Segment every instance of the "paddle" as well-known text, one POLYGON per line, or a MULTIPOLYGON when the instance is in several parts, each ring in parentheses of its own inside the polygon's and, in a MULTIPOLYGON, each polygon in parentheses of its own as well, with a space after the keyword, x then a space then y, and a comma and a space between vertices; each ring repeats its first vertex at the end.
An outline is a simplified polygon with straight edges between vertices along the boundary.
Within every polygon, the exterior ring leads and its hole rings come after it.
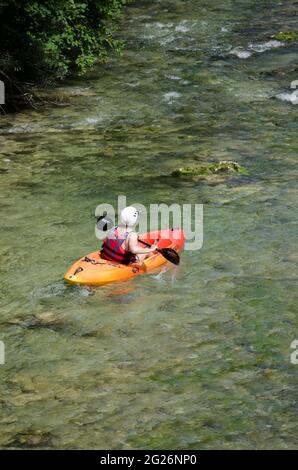
MULTIPOLYGON (((156 251, 160 253, 162 256, 170 262, 176 265, 179 265, 180 261, 180 259, 179 255, 174 249, 170 248, 162 248, 160 249, 156 249, 156 251)), ((139 242, 145 246, 146 246, 150 249, 152 245, 151 245, 146 242, 142 240, 138 239, 139 242)))

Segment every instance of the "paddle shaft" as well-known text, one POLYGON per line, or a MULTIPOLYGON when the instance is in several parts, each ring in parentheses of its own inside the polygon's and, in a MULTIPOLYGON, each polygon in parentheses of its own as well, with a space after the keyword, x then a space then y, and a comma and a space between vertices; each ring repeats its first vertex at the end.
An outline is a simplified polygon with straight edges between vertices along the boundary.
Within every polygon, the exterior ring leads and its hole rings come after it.
MULTIPOLYGON (((176 265, 179 264, 180 260, 178 253, 173 249, 171 248, 166 248, 158 249, 157 247, 156 251, 158 252, 169 261, 172 263, 176 265)), ((149 247, 150 248, 153 246, 144 241, 139 239, 138 241, 145 246, 149 247)))
MULTIPOLYGON (((149 248, 153 247, 151 246, 153 245, 151 245, 146 242, 142 240, 138 239, 139 242, 145 246, 149 248)), ((160 252, 159 248, 158 250, 157 248, 156 251, 160 252)))

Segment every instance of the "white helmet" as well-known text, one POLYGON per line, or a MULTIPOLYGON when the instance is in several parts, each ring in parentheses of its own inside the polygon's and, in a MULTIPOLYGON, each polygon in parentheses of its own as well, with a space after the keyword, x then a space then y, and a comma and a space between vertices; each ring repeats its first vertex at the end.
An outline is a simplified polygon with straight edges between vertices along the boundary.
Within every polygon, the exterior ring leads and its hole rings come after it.
POLYGON ((135 207, 131 206, 128 206, 121 211, 120 219, 122 224, 127 226, 132 227, 137 223, 139 215, 139 211, 137 211, 135 207))

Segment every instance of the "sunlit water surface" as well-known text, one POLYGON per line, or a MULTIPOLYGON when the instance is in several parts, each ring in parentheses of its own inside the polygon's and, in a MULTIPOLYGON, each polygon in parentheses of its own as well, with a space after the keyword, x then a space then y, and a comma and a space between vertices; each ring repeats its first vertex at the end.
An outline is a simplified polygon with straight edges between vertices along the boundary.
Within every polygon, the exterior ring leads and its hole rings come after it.
POLYGON ((275 32, 297 28, 297 2, 216 0, 210 1, 165 0, 136 2, 128 7, 118 35, 127 40, 124 54, 95 69, 87 78, 78 78, 62 86, 60 91, 70 97, 70 105, 1 117, 1 299, 0 338, 6 345, 6 364, 1 366, 1 412, 0 443, 2 447, 161 449, 297 448, 297 366, 290 364, 290 344, 297 336, 297 167, 297 107, 291 100, 290 83, 298 77, 296 44, 277 43, 270 38, 275 32), (129 203, 204 203, 204 244, 202 250, 183 253, 180 269, 158 276, 141 277, 130 283, 94 289, 70 287, 62 282, 63 273, 75 259, 97 248, 93 212, 99 202, 116 203, 118 194, 126 194, 129 203), (249 170, 250 176, 215 177, 203 180, 176 179, 168 175, 179 166, 217 160, 235 160, 249 170))

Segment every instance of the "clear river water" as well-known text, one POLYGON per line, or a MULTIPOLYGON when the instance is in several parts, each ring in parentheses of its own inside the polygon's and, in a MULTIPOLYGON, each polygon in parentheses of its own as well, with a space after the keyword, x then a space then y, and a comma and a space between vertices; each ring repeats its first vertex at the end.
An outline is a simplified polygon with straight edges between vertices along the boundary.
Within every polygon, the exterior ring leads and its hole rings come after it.
POLYGON ((298 78, 297 43, 272 40, 274 32, 297 30, 297 1, 207 0, 164 0, 132 2, 126 9, 117 34, 127 42, 122 57, 114 57, 87 75, 66 81, 57 90, 68 97, 68 105, 21 112, 0 117, 1 249, 1 300, 0 339, 5 344, 5 364, 0 366, 1 448, 147 449, 242 449, 297 448, 297 365, 290 363, 291 344, 298 336, 297 313, 297 246, 298 172, 297 105, 290 84, 298 78), (133 282, 92 289, 65 285, 62 275, 73 261, 99 247, 94 234, 94 208, 103 202, 115 205, 119 194, 126 195, 129 203, 204 203, 204 243, 201 250, 183 252, 180 268, 158 275, 138 277, 133 282), (178 167, 224 160, 236 161, 250 171, 248 176, 235 174, 205 178, 173 178, 170 173, 178 167))

